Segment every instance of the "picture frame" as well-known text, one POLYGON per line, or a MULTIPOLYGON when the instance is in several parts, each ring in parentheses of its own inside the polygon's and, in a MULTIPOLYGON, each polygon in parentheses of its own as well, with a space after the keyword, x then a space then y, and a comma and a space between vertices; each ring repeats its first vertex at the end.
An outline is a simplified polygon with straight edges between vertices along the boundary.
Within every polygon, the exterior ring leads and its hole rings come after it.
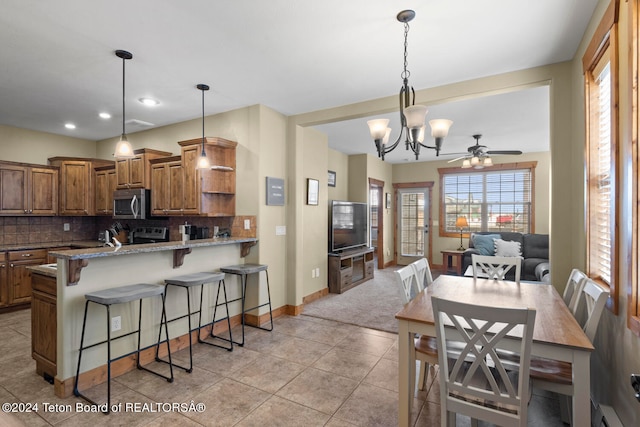
POLYGON ((391 194, 387 192, 386 194, 385 192, 385 206, 387 209, 391 208, 391 194))
POLYGON ((331 187, 336 187, 336 172, 334 171, 328 170, 328 186, 331 187))
POLYGON ((307 178, 307 205, 318 205, 319 189, 319 182, 317 179, 307 178))
POLYGON ((280 178, 272 177, 266 177, 266 205, 283 206, 285 203, 285 184, 284 179, 280 178))

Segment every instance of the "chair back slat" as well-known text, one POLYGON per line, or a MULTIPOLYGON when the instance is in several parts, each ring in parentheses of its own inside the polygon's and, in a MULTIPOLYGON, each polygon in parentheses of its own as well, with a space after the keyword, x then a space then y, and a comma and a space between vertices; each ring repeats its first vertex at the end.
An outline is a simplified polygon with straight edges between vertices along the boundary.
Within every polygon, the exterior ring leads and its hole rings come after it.
POLYGON ((496 424, 526 425, 527 414, 530 354, 536 311, 532 309, 479 306, 431 297, 436 329, 440 369, 442 417, 447 417, 449 412, 460 413, 496 424), (516 373, 512 369, 513 357, 504 359, 501 350, 513 349, 517 347, 520 360, 516 373), (456 352, 442 351, 455 346, 456 352), (514 339, 517 343, 514 348, 514 339))
POLYGON ((402 295, 403 303, 406 304, 421 291, 419 288, 414 270, 414 268, 410 265, 397 269, 394 273, 396 284, 400 287, 402 291, 402 295))
POLYGON ((563 294, 563 299, 565 303, 569 308, 575 317, 576 315, 577 304, 579 299, 584 282, 587 278, 586 274, 580 270, 574 268, 571 272, 565 288, 563 294))
POLYGON ((472 254, 473 277, 476 279, 480 277, 488 278, 496 280, 504 280, 508 272, 514 269, 515 279, 514 279, 516 283, 520 283, 521 269, 521 257, 486 256, 482 255, 472 254))
POLYGON ((582 325, 584 331, 588 338, 593 342, 595 337, 601 316, 604 310, 605 305, 609 295, 609 291, 600 286, 591 279, 589 278, 584 280, 580 295, 576 304, 576 314, 584 313, 582 316, 577 317, 578 322, 582 325))

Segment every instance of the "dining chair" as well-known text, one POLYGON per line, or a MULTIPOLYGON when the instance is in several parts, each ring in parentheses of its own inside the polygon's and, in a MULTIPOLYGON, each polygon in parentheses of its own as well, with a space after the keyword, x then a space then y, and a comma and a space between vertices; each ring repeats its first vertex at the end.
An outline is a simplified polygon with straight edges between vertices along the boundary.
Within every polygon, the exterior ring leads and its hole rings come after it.
POLYGON ((515 278, 514 279, 516 283, 520 284, 521 268, 521 257, 486 256, 482 255, 472 254, 472 259, 473 275, 474 279, 480 278, 488 278, 496 280, 504 280, 508 272, 514 269, 515 278))
MULTIPOLYGON (((426 336, 419 336, 415 338, 414 347, 414 354, 415 358, 420 364, 418 386, 419 390, 423 390, 425 385, 426 376, 426 372, 430 364, 435 366, 438 362, 437 349, 435 338, 426 336)), ((416 268, 411 264, 395 271, 394 274, 396 279, 396 283, 401 287, 402 293, 403 303, 406 304, 419 292, 423 290, 416 274, 416 268)), ((411 390, 414 390, 415 384, 415 367, 412 368, 410 378, 411 390)), ((431 277, 430 270, 425 276, 431 277)))
POLYGON ((530 355, 536 310, 527 308, 514 308, 481 306, 431 297, 436 330, 440 370, 441 426, 456 425, 456 414, 468 415, 472 420, 472 425, 477 426, 478 419, 502 426, 526 426, 529 395, 529 377, 530 355), (517 375, 503 365, 499 349, 517 350, 520 358, 517 375), (454 353, 441 350, 448 348, 453 342, 458 344, 454 353))
MULTIPOLYGON (((558 393, 562 395, 560 401, 562 421, 570 423, 570 401, 569 396, 573 396, 574 390, 572 380, 573 373, 571 363, 549 359, 533 357, 531 361, 530 376, 533 387, 558 393)), ((576 308, 576 319, 583 329, 587 337, 593 342, 607 300, 610 292, 599 285, 589 278, 585 278, 577 299, 576 308)))
POLYGON ((420 258, 410 264, 413 268, 416 276, 418 286, 421 291, 433 282, 433 278, 427 258, 420 258))
POLYGON ((575 268, 571 271, 565 288, 563 294, 563 299, 565 303, 569 308, 575 317, 576 313, 577 304, 579 300, 580 292, 584 284, 584 282, 587 278, 587 275, 579 269, 575 268))

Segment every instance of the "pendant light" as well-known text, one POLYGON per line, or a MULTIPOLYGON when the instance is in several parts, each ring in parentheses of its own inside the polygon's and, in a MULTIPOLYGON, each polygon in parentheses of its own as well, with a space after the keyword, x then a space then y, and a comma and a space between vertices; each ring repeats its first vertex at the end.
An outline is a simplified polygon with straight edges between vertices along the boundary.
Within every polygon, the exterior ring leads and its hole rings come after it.
POLYGON ((127 138, 125 127, 125 64, 126 60, 130 60, 133 56, 130 52, 122 50, 116 50, 115 55, 122 59, 122 106, 122 134, 120 139, 116 145, 114 157, 118 159, 126 159, 135 157, 132 147, 127 138))
POLYGON ((205 148, 205 133, 204 122, 205 118, 204 113, 204 95, 205 91, 209 90, 209 86, 205 84, 199 84, 196 86, 202 93, 202 146, 201 153, 198 159, 196 169, 210 169, 210 164, 209 160, 206 155, 205 148))

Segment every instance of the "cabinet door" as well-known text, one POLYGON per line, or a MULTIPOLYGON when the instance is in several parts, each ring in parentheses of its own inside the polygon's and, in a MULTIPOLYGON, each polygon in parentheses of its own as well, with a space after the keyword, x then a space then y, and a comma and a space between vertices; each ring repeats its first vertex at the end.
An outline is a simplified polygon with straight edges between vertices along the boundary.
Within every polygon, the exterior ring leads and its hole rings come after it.
POLYGON ((130 174, 130 163, 129 159, 116 159, 116 172, 117 180, 116 184, 118 189, 129 188, 130 174))
POLYGON ((186 215, 196 215, 200 214, 200 197, 201 191, 200 180, 201 173, 196 169, 197 159, 199 155, 198 146, 183 147, 182 156, 182 163, 184 178, 184 186, 183 213, 186 215))
POLYGON ((56 287, 55 278, 50 277, 39 274, 32 274, 32 281, 33 294, 31 304, 31 324, 32 346, 32 356, 36 361, 38 374, 47 373, 52 376, 56 376, 57 328, 57 321, 56 298, 55 291, 56 287), (52 289, 54 293, 50 293, 52 289))
POLYGON ((167 176, 167 169, 165 168, 165 164, 154 164, 151 168, 151 179, 152 183, 151 188, 151 207, 152 215, 165 215, 166 213, 168 202, 165 201, 166 195, 165 185, 168 180, 167 176))
POLYGON ((136 156, 135 158, 129 159, 129 188, 145 188, 145 160, 143 156, 136 156))
MULTIPOLYGON (((31 273, 25 268, 29 265, 34 265, 30 262, 9 262, 9 299, 8 303, 11 305, 30 302, 31 298, 31 273)), ((41 263, 45 263, 43 259, 41 263)))
POLYGON ((29 213, 39 215, 56 215, 58 212, 58 171, 53 169, 39 168, 30 168, 30 181, 28 186, 29 190, 29 213))
POLYGON ((116 174, 115 169, 96 171, 95 190, 96 214, 101 215, 112 215, 113 211, 113 194, 116 188, 116 174))
POLYGON ((62 163, 60 171, 61 176, 60 203, 60 214, 65 215, 91 215, 93 212, 93 193, 91 189, 91 166, 90 162, 78 161, 66 161, 62 163))
POLYGON ((8 165, 0 165, 0 214, 10 215, 23 214, 27 213, 28 205, 27 201, 28 199, 27 188, 28 182, 27 167, 8 165))
POLYGON ((174 215, 181 215, 183 212, 184 188, 184 174, 181 162, 172 162, 166 164, 168 171, 167 175, 168 181, 166 184, 168 198, 168 213, 174 215))
POLYGON ((0 263, 0 307, 5 307, 8 303, 8 296, 9 292, 8 285, 8 274, 7 263, 4 259, 4 253, 2 253, 3 260, 0 263))

